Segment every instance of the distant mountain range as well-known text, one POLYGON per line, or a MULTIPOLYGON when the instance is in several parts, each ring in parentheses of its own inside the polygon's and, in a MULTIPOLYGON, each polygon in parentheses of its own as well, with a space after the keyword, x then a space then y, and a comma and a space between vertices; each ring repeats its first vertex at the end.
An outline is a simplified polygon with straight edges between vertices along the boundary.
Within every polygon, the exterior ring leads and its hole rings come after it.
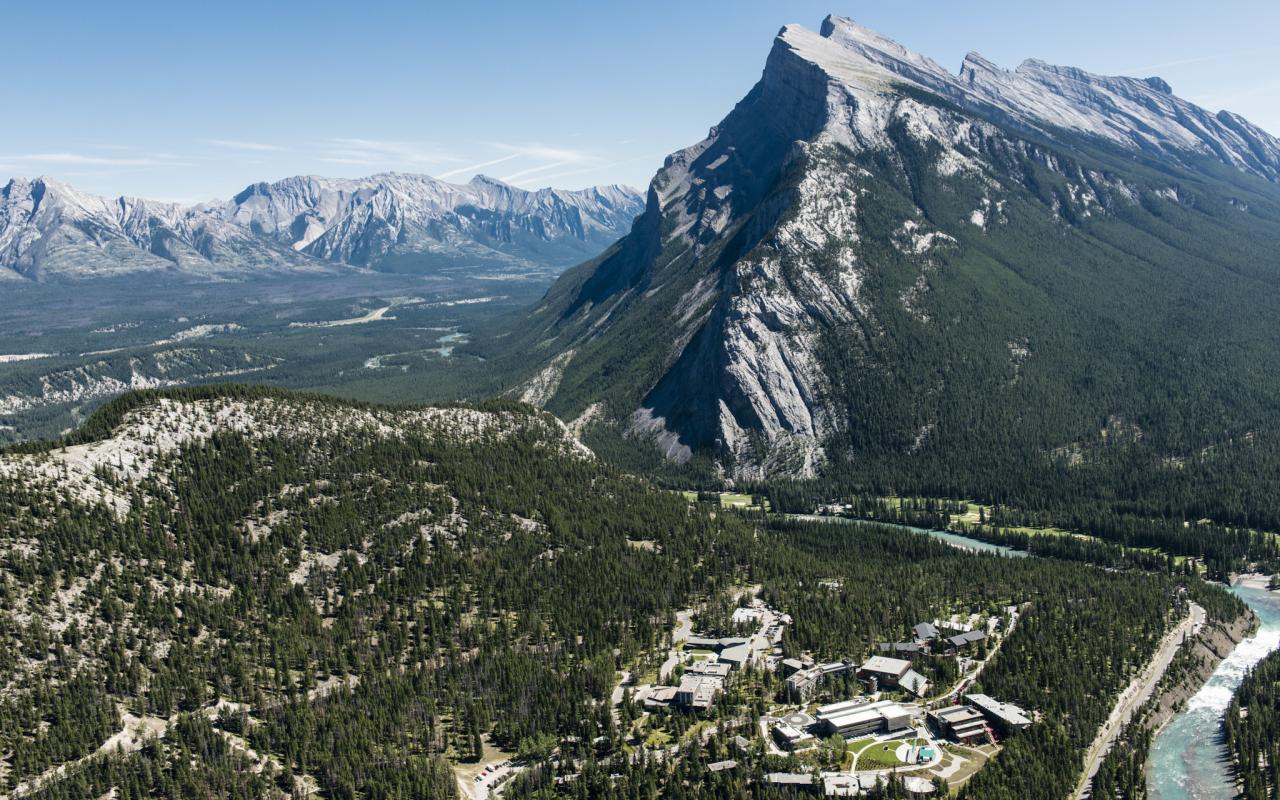
POLYGON ((315 271, 350 266, 392 271, 422 271, 442 266, 473 264, 563 268, 593 256, 627 232, 644 199, 630 187, 608 186, 575 191, 549 189, 526 191, 482 175, 461 186, 422 175, 387 173, 350 181, 307 176, 251 185, 230 201, 189 206, 123 197, 111 199, 90 195, 48 178, 11 180, 0 192, 0 277, 52 280, 159 272, 228 276, 286 271, 315 271))
POLYGON ((791 24, 778 34, 759 82, 704 141, 670 156, 649 187, 646 209, 628 236, 600 257, 562 276, 523 327, 527 350, 542 366, 522 392, 566 419, 654 442, 675 462, 708 453, 725 473, 747 478, 846 473, 847 480, 887 483, 903 475, 953 496, 961 485, 1014 486, 1046 470, 1093 463, 1125 447, 1159 470, 1214 457, 1272 427, 1280 400, 1280 141, 1233 113, 1210 113, 1176 96, 1161 78, 1106 77, 1032 60, 1009 72, 972 53, 955 73, 850 20, 829 16, 818 33, 791 24))

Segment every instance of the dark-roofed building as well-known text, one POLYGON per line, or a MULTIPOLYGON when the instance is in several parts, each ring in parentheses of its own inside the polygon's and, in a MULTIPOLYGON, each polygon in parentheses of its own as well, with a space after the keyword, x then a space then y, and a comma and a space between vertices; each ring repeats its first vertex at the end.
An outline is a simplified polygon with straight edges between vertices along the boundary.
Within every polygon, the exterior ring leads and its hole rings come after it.
POLYGON ((719 649, 719 640, 711 638, 695 636, 692 636, 685 640, 684 645, 684 650, 709 650, 713 651, 719 649))
POLYGON ((917 642, 927 642, 939 637, 939 632, 937 626, 932 623, 925 622, 914 625, 914 634, 917 642))
POLYGON ((649 697, 645 698, 644 703, 645 707, 650 709, 662 706, 666 706, 674 702, 679 691, 677 687, 656 687, 649 697))
POLYGON ((733 637, 713 638, 697 636, 690 636, 684 643, 684 650, 706 650, 720 652, 727 649, 748 644, 748 639, 739 637, 733 637))
POLYGON ((915 642, 897 642, 895 643, 883 642, 878 644, 878 650, 882 655, 900 658, 912 659, 919 655, 922 651, 921 645, 915 642))
POLYGON ((977 643, 987 639, 986 634, 980 630, 975 630, 947 637, 945 641, 947 645, 950 649, 959 650, 966 649, 977 643))

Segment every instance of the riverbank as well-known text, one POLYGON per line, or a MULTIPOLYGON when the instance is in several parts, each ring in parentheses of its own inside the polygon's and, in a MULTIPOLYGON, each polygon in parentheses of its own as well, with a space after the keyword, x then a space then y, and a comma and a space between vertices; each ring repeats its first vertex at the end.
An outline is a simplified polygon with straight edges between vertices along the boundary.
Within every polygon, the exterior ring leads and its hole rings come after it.
MULTIPOLYGON (((1222 736, 1223 718, 1244 677, 1261 659, 1280 646, 1280 593, 1267 590, 1267 577, 1257 575, 1237 576, 1230 590, 1251 608, 1256 621, 1250 620, 1249 627, 1240 629, 1238 620, 1214 644, 1212 657, 1230 645, 1230 639, 1243 632, 1245 636, 1218 664, 1211 675, 1189 699, 1182 702, 1180 709, 1165 719, 1152 741, 1146 764, 1147 796, 1153 800, 1219 800, 1237 795, 1237 784, 1222 736)), ((1188 675, 1186 682, 1194 685, 1195 681, 1188 675)))
POLYGON ((1134 683, 1118 701, 1115 709, 1085 757, 1083 774, 1074 797, 1079 800, 1093 796, 1095 775, 1106 764, 1108 771, 1103 796, 1115 796, 1118 776, 1135 768, 1140 772, 1145 769, 1150 743, 1164 726, 1170 722, 1203 687, 1227 656, 1258 627, 1256 616, 1250 610, 1227 623, 1208 621, 1203 610, 1193 604, 1190 614, 1166 635, 1166 642, 1174 647, 1170 653, 1163 646, 1144 675, 1135 678, 1134 683))
POLYGON ((1150 710, 1143 721, 1144 729, 1157 733, 1184 707, 1189 699, 1199 692, 1221 663, 1240 643, 1258 631, 1259 619, 1252 609, 1227 624, 1208 622, 1185 642, 1175 663, 1166 674, 1150 704, 1150 710))

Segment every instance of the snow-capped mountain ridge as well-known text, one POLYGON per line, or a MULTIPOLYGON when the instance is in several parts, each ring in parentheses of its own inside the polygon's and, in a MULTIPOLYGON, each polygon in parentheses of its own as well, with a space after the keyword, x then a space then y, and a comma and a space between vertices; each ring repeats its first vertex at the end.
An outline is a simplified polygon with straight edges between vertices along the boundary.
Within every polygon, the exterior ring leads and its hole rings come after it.
POLYGON ((834 16, 826 18, 818 35, 794 24, 784 27, 778 40, 844 84, 892 91, 890 85, 904 82, 943 96, 968 110, 991 114, 1036 130, 1062 129, 1099 138, 1119 146, 1169 155, 1186 154, 1215 157, 1235 167, 1273 181, 1280 181, 1280 140, 1229 111, 1211 112, 1174 95, 1168 83, 1158 77, 1142 78, 1097 75, 1075 67, 1052 65, 1034 58, 1023 61, 1015 70, 1006 70, 972 51, 963 61, 958 75, 890 39, 851 20, 834 16))
POLYGON ((521 232, 543 241, 570 238, 585 242, 594 239, 613 241, 639 211, 639 193, 626 187, 611 186, 575 191, 548 189, 525 191, 488 176, 477 176, 465 184, 454 184, 418 174, 384 173, 360 179, 329 179, 306 175, 269 184, 261 183, 248 187, 220 210, 227 219, 322 259, 367 265, 422 228, 431 228, 435 239, 455 237, 491 243, 514 241, 521 232))
POLYGON ((246 270, 322 270, 349 265, 375 268, 384 257, 401 256, 563 267, 596 253, 625 232, 642 206, 639 194, 624 186, 606 186, 577 191, 549 189, 526 191, 481 175, 466 184, 452 184, 423 175, 384 173, 356 180, 305 176, 251 185, 226 202, 213 201, 192 206, 125 197, 111 199, 89 194, 50 178, 12 179, 0 192, 0 266, 26 277, 83 277, 167 270, 197 273, 237 273, 246 270))
POLYGON ((12 179, 0 192, 0 266, 27 277, 39 277, 46 271, 80 277, 176 270, 195 273, 213 273, 245 268, 316 269, 321 267, 226 221, 203 206, 186 207, 176 204, 126 197, 110 199, 86 193, 58 181, 43 177, 32 180, 12 179))

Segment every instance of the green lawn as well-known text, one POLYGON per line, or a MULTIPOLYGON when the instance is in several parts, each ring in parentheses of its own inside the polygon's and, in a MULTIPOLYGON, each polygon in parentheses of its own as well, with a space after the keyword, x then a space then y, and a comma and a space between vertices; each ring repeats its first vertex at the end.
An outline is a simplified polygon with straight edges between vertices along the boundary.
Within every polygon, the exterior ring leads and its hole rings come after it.
MULTIPOLYGON (((727 492, 718 493, 721 508, 754 511, 761 510, 760 506, 753 504, 753 497, 747 494, 727 492)), ((696 502, 698 498, 698 491, 683 490, 679 492, 688 502, 696 502)), ((767 498, 764 498, 764 511, 769 511, 771 507, 767 498)))
POLYGON ((901 742, 874 743, 860 752, 856 766, 859 770, 894 767, 902 764, 896 756, 896 751, 901 742))

